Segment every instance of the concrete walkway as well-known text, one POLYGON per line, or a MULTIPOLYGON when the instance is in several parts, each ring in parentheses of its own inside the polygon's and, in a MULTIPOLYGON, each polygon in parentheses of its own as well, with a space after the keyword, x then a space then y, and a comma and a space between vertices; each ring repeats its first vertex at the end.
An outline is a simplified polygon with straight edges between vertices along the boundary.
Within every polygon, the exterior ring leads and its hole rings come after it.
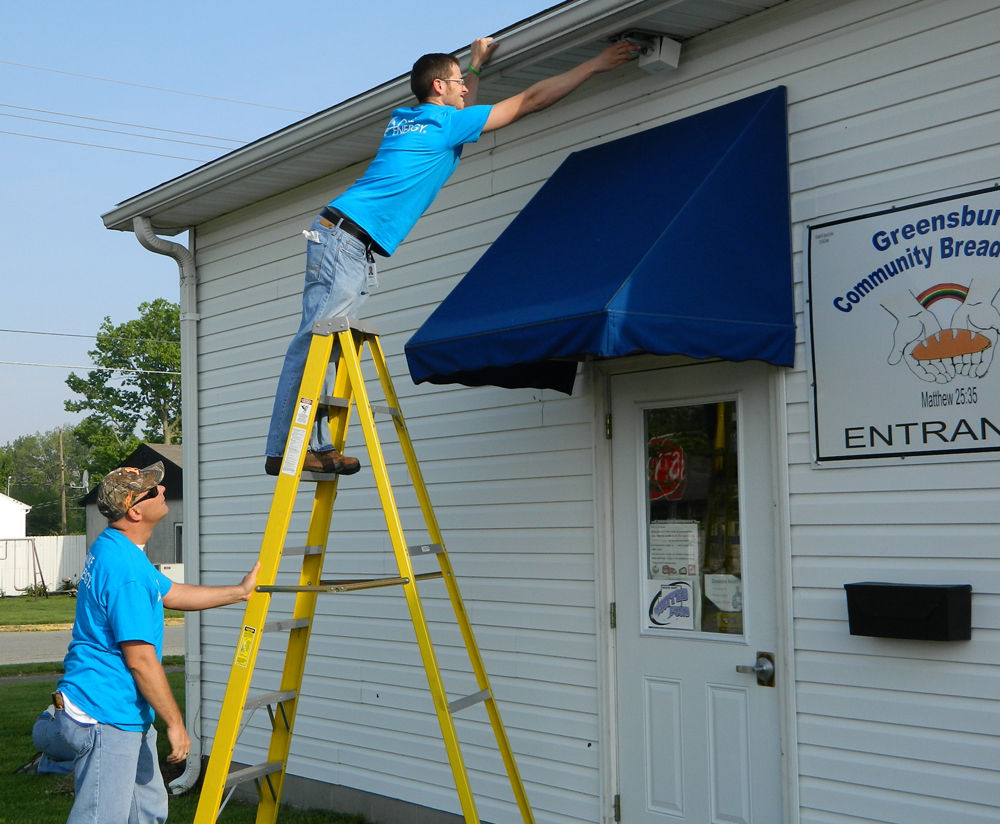
MULTIPOLYGON (((0 631, 0 664, 18 664, 52 662, 62 661, 71 638, 71 630, 67 629, 19 631, 0 631)), ((163 655, 184 655, 184 625, 165 626, 163 655)))

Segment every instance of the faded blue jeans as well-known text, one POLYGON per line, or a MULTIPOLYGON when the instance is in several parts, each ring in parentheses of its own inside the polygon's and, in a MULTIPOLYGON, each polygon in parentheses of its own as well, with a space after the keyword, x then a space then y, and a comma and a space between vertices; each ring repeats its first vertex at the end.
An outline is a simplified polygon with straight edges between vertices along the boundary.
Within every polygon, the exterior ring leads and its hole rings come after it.
MULTIPOLYGON (((276 392, 265 452, 267 457, 282 457, 284 450, 312 337, 312 328, 315 321, 341 316, 354 317, 367 295, 366 286, 369 272, 374 265, 369 260, 363 243, 340 229, 324 227, 316 218, 307 237, 306 269, 303 293, 301 323, 287 349, 276 392)), ((322 408, 316 414, 316 424, 310 438, 310 449, 314 452, 325 452, 333 449, 326 412, 322 408)), ((332 393, 335 368, 331 363, 324 385, 324 394, 332 393)), ((332 364, 340 353, 335 344, 332 364)))
POLYGON ((105 724, 80 724, 69 717, 65 711, 56 710, 56 718, 60 733, 77 753, 74 768, 74 802, 66 824, 161 824, 166 821, 168 810, 167 793, 159 767, 156 746, 156 729, 152 726, 145 732, 130 732, 105 724))
POLYGON ((52 707, 41 713, 32 728, 32 739, 36 748, 41 751, 42 756, 38 763, 37 770, 38 774, 67 774, 73 772, 73 764, 77 753, 62 736, 52 707))

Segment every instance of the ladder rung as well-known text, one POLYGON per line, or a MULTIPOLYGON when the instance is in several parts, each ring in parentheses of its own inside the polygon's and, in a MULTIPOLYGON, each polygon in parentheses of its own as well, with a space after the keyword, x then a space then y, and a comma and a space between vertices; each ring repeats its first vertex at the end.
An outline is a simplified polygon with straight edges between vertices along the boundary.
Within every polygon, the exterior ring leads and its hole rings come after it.
POLYGON ((417 557, 425 555, 438 554, 443 553, 443 548, 441 544, 435 543, 429 544, 412 545, 408 546, 408 551, 411 557, 417 557))
POLYGON ((341 477, 340 474, 334 473, 326 473, 307 471, 303 471, 300 475, 300 480, 308 482, 325 482, 336 481, 341 477))
POLYGON ((227 775, 224 786, 226 788, 232 787, 244 782, 261 778, 282 771, 282 761, 269 761, 261 764, 234 770, 227 775))
POLYGON ((299 546, 285 547, 282 551, 283 556, 293 557, 294 556, 308 556, 321 554, 324 550, 324 546, 314 545, 312 546, 299 546))
MULTIPOLYGON (((320 405, 329 407, 348 408, 349 402, 347 398, 329 395, 321 395, 319 398, 320 405)), ((370 404, 369 407, 373 413, 382 414, 392 417, 399 417, 401 413, 398 408, 384 405, 374 404, 370 404)))
POLYGON ((492 696, 487 688, 478 692, 450 702, 448 703, 449 710, 453 713, 478 703, 484 702, 492 696))
POLYGON ((263 630, 265 633, 272 632, 282 632, 291 630, 304 628, 309 626, 309 618, 299 618, 297 619, 285 619, 277 620, 265 623, 263 630))
POLYGON ((260 694, 249 699, 244 706, 244 711, 249 712, 265 706, 275 705, 288 700, 294 699, 296 694, 294 690, 279 690, 260 694))
POLYGON ((395 407, 390 407, 382 405, 371 404, 370 407, 373 413, 384 414, 396 418, 401 416, 400 410, 395 407))

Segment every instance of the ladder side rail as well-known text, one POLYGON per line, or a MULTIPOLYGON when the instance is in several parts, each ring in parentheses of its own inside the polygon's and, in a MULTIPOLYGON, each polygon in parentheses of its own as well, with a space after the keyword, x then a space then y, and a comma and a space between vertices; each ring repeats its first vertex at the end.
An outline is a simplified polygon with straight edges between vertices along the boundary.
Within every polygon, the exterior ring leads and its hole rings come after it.
MULTIPOLYGON (((229 771, 253 674, 270 603, 271 593, 253 592, 247 603, 230 673, 193 824, 214 824, 218 815, 226 778, 229 771)), ((317 344, 315 338, 310 348, 298 396, 312 402, 304 405, 305 415, 293 416, 282 465, 289 461, 298 464, 294 474, 279 472, 258 559, 262 565, 258 573, 258 584, 267 585, 275 583, 284 543, 290 524, 310 431, 315 421, 318 398, 332 349, 333 338, 328 336, 317 344)))
MULTIPOLYGON (((403 588, 446 750, 455 780, 460 803, 467 824, 479 824, 480 820, 477 811, 453 718, 449 709, 447 697, 416 582, 413 578, 412 565, 399 514, 393 494, 386 464, 361 368, 360 358, 345 358, 341 360, 346 363, 356 395, 357 408, 388 530, 401 576, 410 579, 403 588)), ((377 366, 382 362, 376 336, 372 334, 363 334, 377 366)), ((347 333, 340 333, 343 340, 347 333)))
POLYGON ((457 622, 459 626, 479 688, 490 695, 484 703, 523 822, 530 824, 534 819, 501 715, 491 687, 483 659, 448 556, 443 537, 417 458, 394 386, 378 338, 369 342, 379 379, 388 405, 396 410, 393 421, 429 534, 431 543, 438 543, 442 548, 437 557, 457 622))
MULTIPOLYGON (((292 631, 289 635, 280 689, 294 691, 295 698, 283 703, 286 724, 273 725, 267 760, 281 763, 281 770, 270 777, 273 793, 261 794, 255 824, 274 824, 277 818, 292 740, 306 660, 318 595, 317 591, 301 591, 296 594, 292 618, 309 618, 308 627, 292 631)), ((322 546, 324 551, 304 557, 298 586, 312 586, 320 584, 340 476, 334 474, 329 481, 317 482, 306 540, 306 546, 322 546)), ((333 392, 334 398, 345 399, 334 414, 328 415, 332 444, 343 453, 353 396, 349 384, 349 376, 346 369, 338 368, 333 392)), ((314 333, 312 347, 323 344, 321 338, 328 337, 332 352, 333 336, 314 333)), ((323 376, 311 375, 312 386, 323 385, 323 376)))

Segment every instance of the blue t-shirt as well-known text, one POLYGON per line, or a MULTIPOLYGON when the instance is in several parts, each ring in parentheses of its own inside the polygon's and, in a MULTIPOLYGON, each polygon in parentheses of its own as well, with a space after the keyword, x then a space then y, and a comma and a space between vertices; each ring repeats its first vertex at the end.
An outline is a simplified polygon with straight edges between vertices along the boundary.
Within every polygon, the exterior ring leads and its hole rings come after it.
POLYGON ((432 201, 458 165, 463 143, 477 142, 491 110, 491 106, 473 106, 463 109, 433 104, 394 109, 377 153, 362 177, 329 204, 364 228, 385 253, 392 254, 432 201))
POLYGON ((91 546, 79 581, 75 619, 71 642, 64 660, 65 674, 57 686, 76 706, 100 722, 131 731, 143 731, 152 723, 154 714, 127 666, 119 644, 125 641, 141 641, 154 645, 158 659, 162 654, 164 618, 162 599, 172 585, 171 580, 155 569, 142 550, 118 530, 108 527, 97 538, 91 546))

